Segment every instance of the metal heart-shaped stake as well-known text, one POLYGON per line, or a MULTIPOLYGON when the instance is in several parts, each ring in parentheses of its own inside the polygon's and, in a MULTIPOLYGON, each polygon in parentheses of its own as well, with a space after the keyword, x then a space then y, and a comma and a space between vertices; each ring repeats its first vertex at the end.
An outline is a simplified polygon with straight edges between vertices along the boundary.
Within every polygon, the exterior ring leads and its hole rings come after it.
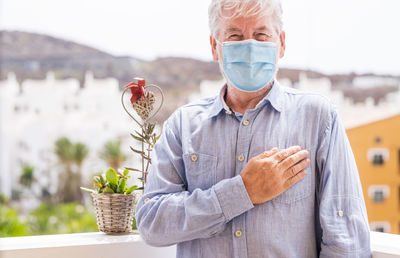
MULTIPOLYGON (((133 108, 138 115, 145 123, 155 116, 160 110, 163 104, 164 100, 164 96, 162 91, 160 87, 151 83, 150 85, 144 86, 146 91, 145 95, 141 98, 136 99, 132 104, 133 108), (155 111, 156 112, 151 113, 154 109, 154 105, 156 102, 156 98, 154 93, 146 90, 151 88, 155 89, 160 92, 161 99, 160 104, 155 111)), ((134 85, 125 88, 122 94, 121 100, 123 108, 130 117, 141 127, 143 127, 143 125, 137 121, 133 115, 129 112, 124 103, 124 96, 126 91, 134 87, 140 87, 136 85, 134 85)))
POLYGON ((153 92, 149 91, 150 92, 147 92, 143 98, 144 99, 139 98, 132 104, 133 108, 136 112, 142 119, 144 121, 145 121, 149 118, 150 114, 153 110, 155 101, 156 101, 155 96, 153 92))

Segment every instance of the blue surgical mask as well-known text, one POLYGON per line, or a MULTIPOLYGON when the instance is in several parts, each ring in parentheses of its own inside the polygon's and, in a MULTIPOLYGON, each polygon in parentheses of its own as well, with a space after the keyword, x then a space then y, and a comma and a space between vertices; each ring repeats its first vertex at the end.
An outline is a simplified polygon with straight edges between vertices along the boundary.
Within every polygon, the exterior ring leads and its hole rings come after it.
POLYGON ((276 57, 276 44, 272 42, 265 42, 257 41, 253 39, 248 39, 250 40, 222 42, 222 50, 223 60, 222 67, 227 79, 231 85, 242 91, 249 92, 255 92, 267 86, 274 78, 276 71, 275 59, 276 57))

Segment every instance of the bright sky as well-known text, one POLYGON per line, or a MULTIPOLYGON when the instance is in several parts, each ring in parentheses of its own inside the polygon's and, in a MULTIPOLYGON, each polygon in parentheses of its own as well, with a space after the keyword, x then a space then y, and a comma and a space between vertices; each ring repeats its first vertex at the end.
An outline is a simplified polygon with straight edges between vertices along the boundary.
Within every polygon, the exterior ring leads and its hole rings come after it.
MULTIPOLYGON (((207 11, 210 0, 111 0, 34 0, 0 0, 0 29, 20 30, 43 33, 86 44, 117 55, 129 55, 145 59, 151 59, 162 56, 187 56, 211 61, 207 11)), ((287 34, 287 52, 280 65, 285 67, 308 68, 330 73, 339 72, 370 72, 400 74, 400 36, 399 32, 400 20, 400 0, 283 0, 285 30, 287 34)))

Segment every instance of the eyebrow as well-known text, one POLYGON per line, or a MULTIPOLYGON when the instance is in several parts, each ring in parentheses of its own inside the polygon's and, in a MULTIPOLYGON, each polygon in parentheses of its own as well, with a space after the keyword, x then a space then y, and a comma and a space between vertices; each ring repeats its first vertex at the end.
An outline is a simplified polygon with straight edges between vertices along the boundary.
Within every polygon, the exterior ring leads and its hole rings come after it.
POLYGON ((225 31, 228 32, 238 32, 239 31, 240 33, 241 30, 237 28, 229 28, 225 31))
POLYGON ((268 28, 265 26, 261 26, 263 27, 256 28, 256 30, 264 30, 268 31, 268 28))
MULTIPOLYGON (((228 28, 225 33, 232 32, 241 32, 241 30, 237 28, 228 28)), ((256 28, 256 30, 264 30, 268 31, 268 28, 265 26, 260 27, 256 28)))

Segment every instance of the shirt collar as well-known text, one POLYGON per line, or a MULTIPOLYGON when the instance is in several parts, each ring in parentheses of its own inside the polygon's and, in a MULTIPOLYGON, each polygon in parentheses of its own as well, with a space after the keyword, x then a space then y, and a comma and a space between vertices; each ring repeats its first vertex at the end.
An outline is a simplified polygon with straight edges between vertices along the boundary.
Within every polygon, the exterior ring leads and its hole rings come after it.
POLYGON ((269 102, 273 108, 279 112, 282 112, 283 108, 283 104, 284 100, 283 91, 282 87, 276 79, 274 79, 274 83, 270 91, 267 95, 261 102, 269 102))
MULTIPOLYGON (((269 102, 273 108, 279 112, 281 112, 283 108, 283 90, 279 84, 276 79, 275 79, 272 87, 269 93, 256 105, 255 109, 257 109, 267 102, 269 102)), ((226 91, 227 87, 226 83, 221 89, 219 94, 216 98, 215 101, 211 107, 211 109, 209 113, 209 117, 213 117, 216 116, 222 111, 226 112, 228 114, 232 114, 233 112, 228 106, 225 101, 224 98, 226 91)))
POLYGON ((227 85, 225 84, 221 89, 219 94, 216 98, 213 104, 209 113, 209 117, 213 117, 216 116, 223 110, 228 113, 231 114, 232 111, 230 109, 227 105, 224 100, 225 92, 226 94, 226 89, 227 85))

